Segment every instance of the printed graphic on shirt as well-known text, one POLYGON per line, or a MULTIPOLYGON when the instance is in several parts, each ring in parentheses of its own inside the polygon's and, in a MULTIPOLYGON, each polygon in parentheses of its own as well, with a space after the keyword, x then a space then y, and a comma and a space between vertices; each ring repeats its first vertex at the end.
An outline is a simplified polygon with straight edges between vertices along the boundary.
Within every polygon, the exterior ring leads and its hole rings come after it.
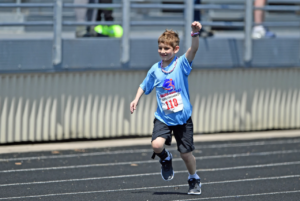
POLYGON ((181 91, 181 89, 176 89, 175 85, 175 81, 172 79, 166 79, 164 82, 162 89, 169 91, 167 93, 161 94, 160 95, 160 100, 162 107, 163 110, 166 116, 167 115, 173 113, 179 112, 179 111, 183 110, 183 103, 182 98, 180 93, 181 91))
POLYGON ((164 82, 163 87, 161 87, 165 90, 166 90, 170 91, 175 90, 175 84, 173 80, 171 79, 166 79, 164 82))

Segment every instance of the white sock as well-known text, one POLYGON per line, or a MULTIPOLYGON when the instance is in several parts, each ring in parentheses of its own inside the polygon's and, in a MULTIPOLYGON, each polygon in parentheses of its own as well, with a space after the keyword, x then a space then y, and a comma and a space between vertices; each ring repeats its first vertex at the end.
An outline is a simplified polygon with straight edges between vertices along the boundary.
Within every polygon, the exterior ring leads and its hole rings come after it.
POLYGON ((194 173, 196 174, 191 175, 190 173, 188 179, 192 179, 192 178, 196 179, 200 179, 200 177, 198 176, 196 172, 194 173))
POLYGON ((261 25, 256 25, 258 26, 254 26, 253 30, 257 32, 261 32, 265 31, 265 28, 261 25))

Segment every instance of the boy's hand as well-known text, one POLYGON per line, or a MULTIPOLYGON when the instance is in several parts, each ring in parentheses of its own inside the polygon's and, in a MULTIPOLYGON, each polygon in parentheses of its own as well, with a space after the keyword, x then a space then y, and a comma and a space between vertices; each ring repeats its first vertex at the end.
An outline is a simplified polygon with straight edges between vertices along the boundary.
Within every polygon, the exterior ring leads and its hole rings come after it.
POLYGON ((134 111, 134 109, 135 111, 138 103, 138 101, 137 100, 133 100, 130 104, 130 110, 132 115, 134 111))
MULTIPOLYGON (((193 61, 197 52, 199 45, 199 37, 193 37, 192 39, 192 43, 190 48, 187 51, 185 55, 188 61, 191 62, 193 61)), ((199 22, 195 21, 191 24, 192 32, 195 33, 200 32, 200 31, 202 27, 202 26, 199 22)))
POLYGON ((199 22, 195 21, 191 24, 191 26, 193 33, 196 33, 200 31, 202 27, 202 26, 199 22))

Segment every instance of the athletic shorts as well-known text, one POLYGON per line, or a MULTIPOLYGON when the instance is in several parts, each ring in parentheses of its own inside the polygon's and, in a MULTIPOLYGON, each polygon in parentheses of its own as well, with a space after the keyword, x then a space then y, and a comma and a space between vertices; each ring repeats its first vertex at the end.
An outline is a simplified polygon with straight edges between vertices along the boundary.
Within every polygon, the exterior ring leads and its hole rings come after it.
POLYGON ((165 145, 171 145, 172 137, 172 130, 177 143, 177 150, 181 153, 187 153, 192 151, 195 149, 193 141, 193 123, 191 117, 187 120, 186 124, 173 126, 169 126, 155 118, 154 121, 154 127, 152 135, 152 141, 159 137, 166 139, 165 145))

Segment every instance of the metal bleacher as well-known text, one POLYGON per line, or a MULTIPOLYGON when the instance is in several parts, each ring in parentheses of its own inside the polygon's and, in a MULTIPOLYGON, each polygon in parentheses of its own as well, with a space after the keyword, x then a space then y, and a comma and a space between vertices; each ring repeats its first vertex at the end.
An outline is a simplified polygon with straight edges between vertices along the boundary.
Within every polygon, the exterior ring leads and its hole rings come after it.
MULTIPOLYGON (((165 12, 161 9, 132 9, 131 18, 138 20, 156 20, 160 19, 177 21, 183 18, 183 11, 175 12, 165 12)), ((202 20, 215 22, 223 21, 244 22, 244 11, 235 10, 233 13, 231 10, 202 10, 202 20)), ((49 21, 53 19, 53 9, 49 8, 22 8, 19 12, 25 21, 49 21)), ((300 21, 300 12, 290 11, 266 11, 265 20, 270 22, 275 21, 300 21)), ((202 4, 221 4, 244 5, 244 0, 202 0, 202 4)), ((24 32, 52 32, 53 28, 50 26, 24 26, 24 32)), ((63 13, 63 20, 75 21, 75 14, 73 8, 64 8, 63 13)), ((168 0, 170 1, 162 0, 138 0, 137 3, 170 3, 181 4, 185 2, 181 0, 168 0)), ((218 30, 220 34, 224 31, 241 31, 241 28, 208 27, 205 29, 213 29, 218 37, 218 30)), ((300 31, 300 27, 286 27, 289 31, 283 31, 282 28, 274 27, 270 27, 270 29, 280 33, 281 36, 282 32, 288 33, 290 31, 300 31)), ((297 5, 297 3, 288 3, 284 0, 268 0, 268 5, 297 5)), ((54 0, 19 0, 23 3, 52 3, 54 0)), ((146 30, 144 26, 133 27, 133 36, 139 36, 138 31, 146 30)), ((114 9, 114 17, 116 21, 120 21, 121 17, 121 9, 114 9)), ((7 8, 0 8, 3 17, 3 13, 15 13, 17 9, 7 8)), ((73 26, 63 26, 63 32, 75 32, 75 27, 73 26)), ((18 0, 2 0, 1 3, 16 3, 18 0)), ((153 26, 149 30, 155 31, 156 30, 161 30, 161 27, 153 26)), ((63 0, 64 3, 73 3, 73 0, 63 0)), ((121 0, 113 0, 113 3, 121 3, 121 0)), ((174 29, 181 29, 182 27, 173 26, 174 29)), ((0 18, 1 20, 1 13, 0 18)))
MULTIPOLYGON (((49 21, 53 20, 53 8, 39 8, 33 7, 31 8, 21 8, 19 12, 24 19, 24 21, 49 21)), ((39 27, 31 26, 25 26, 24 28, 24 32, 53 32, 53 28, 50 26, 37 26, 39 27)), ((66 20, 75 20, 75 18, 74 9, 65 8, 63 12, 63 19, 66 20)), ((20 0, 21 3, 53 3, 53 0, 20 0)), ((17 9, 13 8, 0 8, 2 12, 2 14, 4 13, 13 15, 17 13, 17 9)), ((72 32, 74 31, 74 27, 65 26, 63 29, 64 32, 72 32)), ((16 0, 4 0, 0 2, 3 3, 15 3, 18 1, 16 0)), ((64 0, 64 3, 73 3, 73 0, 64 0)), ((1 18, 1 13, 0 15, 0 20, 1 18)))
MULTIPOLYGON (((244 15, 245 15, 243 11, 236 11, 232 12, 229 10, 207 10, 203 16, 204 20, 211 21, 240 21, 240 22, 244 21, 244 15)), ((265 21, 272 22, 276 21, 289 22, 295 22, 300 21, 300 12, 290 11, 265 11, 265 21)), ((244 3, 244 1, 238 0, 205 0, 201 1, 204 3, 229 4, 235 4, 239 5, 244 3)), ((288 3, 284 0, 268 0, 266 5, 299 5, 299 3, 291 3, 291 1, 288 2, 288 3)), ((280 35, 282 34, 282 28, 274 27, 270 27, 271 31, 279 32, 279 36, 280 35)), ((291 30, 295 30, 300 31, 299 27, 294 27, 290 26, 292 27, 286 27, 286 29, 291 30)))
MULTIPOLYGON (((11 16, 20 15, 24 22, 49 22, 48 25, 30 26, 0 26, 0 40, 4 48, 10 38, 13 45, 7 46, 12 57, 3 59, 0 63, 2 72, 35 70, 42 71, 59 71, 97 69, 125 69, 132 68, 143 69, 148 68, 150 64, 157 60, 156 47, 156 40, 160 33, 166 28, 177 30, 182 40, 181 52, 188 46, 185 37, 190 35, 184 30, 189 30, 184 11, 192 1, 172 0, 141 0, 131 1, 130 18, 123 18, 130 23, 129 37, 115 38, 81 38, 77 40, 75 36, 76 19, 72 0, 63 0, 62 19, 63 23, 60 47, 62 60, 59 66, 54 65, 53 52, 54 30, 53 7, 43 8, 38 6, 22 8, 1 8, 0 20, 4 13, 11 16), (167 7, 161 8, 161 4, 187 4, 181 6, 179 10, 172 10, 167 7), (29 44, 35 44, 36 49, 31 50, 38 56, 32 58, 26 50, 29 44), (126 53, 130 59, 129 66, 123 65, 126 63, 115 58, 122 58, 126 53), (100 49, 97 47, 105 47, 109 44, 110 51, 115 55, 108 54, 105 48, 100 49), (140 51, 146 44, 149 48, 145 54, 140 51), (104 60, 100 63, 98 62, 100 51, 103 55, 104 60), (124 51, 125 46, 120 44, 127 40, 128 50, 124 51), (146 7, 135 7, 131 5, 146 5, 146 7), (43 41, 33 40, 25 40, 30 39, 43 39, 43 41), (15 38, 24 40, 22 42, 14 40, 15 38), (152 6, 159 4, 159 8, 152 6), (34 60, 40 58, 48 58, 40 60, 34 60), (90 49, 88 53, 84 49, 90 49), (20 58, 15 61, 15 57, 20 58), (165 22, 160 24, 157 22, 165 22)), ((295 26, 269 26, 270 30, 275 32, 278 37, 273 40, 264 39, 259 41, 251 40, 251 47, 247 51, 245 43, 250 37, 244 41, 245 35, 246 20, 252 17, 245 18, 245 11, 251 6, 251 1, 239 0, 202 0, 202 5, 240 5, 241 10, 211 9, 201 9, 202 21, 207 24, 203 28, 214 30, 214 36, 210 38, 201 38, 198 54, 205 57, 195 57, 194 68, 229 68, 249 66, 246 57, 247 52, 253 53, 252 67, 293 67, 300 66, 299 48, 300 28, 298 24, 300 20, 299 9, 297 6, 298 11, 266 11, 266 22, 297 22, 295 26), (208 22, 220 22, 225 22, 222 27, 208 22), (231 22, 239 24, 238 26, 229 26, 231 22)), ((49 0, 4 0, 3 3, 52 3, 57 1, 49 0)), ((286 5, 288 1, 290 5, 299 5, 300 0, 268 0, 268 5, 286 5)), ((113 8, 113 14, 116 22, 123 23, 122 7, 113 8)), ((123 0, 113 0, 114 4, 122 5, 123 0)), ((5 22, 11 22, 13 18, 7 18, 5 22)))

